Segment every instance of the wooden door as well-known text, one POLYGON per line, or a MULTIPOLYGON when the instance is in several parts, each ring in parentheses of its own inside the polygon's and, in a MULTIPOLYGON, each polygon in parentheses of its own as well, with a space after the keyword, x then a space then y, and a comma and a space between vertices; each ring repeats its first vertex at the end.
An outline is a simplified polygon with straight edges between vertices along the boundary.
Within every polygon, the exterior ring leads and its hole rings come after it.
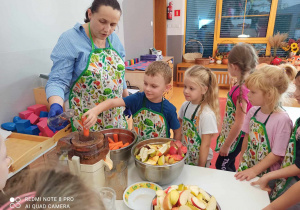
POLYGON ((154 26, 153 35, 154 33, 153 39, 154 37, 154 45, 155 49, 160 50, 162 51, 162 55, 166 56, 167 44, 167 0, 153 0, 154 5, 153 7, 154 15, 153 13, 154 26))

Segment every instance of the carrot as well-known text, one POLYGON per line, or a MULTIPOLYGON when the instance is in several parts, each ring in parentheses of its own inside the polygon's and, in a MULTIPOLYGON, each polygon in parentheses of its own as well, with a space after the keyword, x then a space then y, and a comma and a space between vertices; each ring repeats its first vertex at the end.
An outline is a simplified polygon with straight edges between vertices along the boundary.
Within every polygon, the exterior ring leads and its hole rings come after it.
POLYGON ((113 147, 112 150, 115 150, 120 148, 121 147, 117 145, 113 147))
POLYGON ((109 143, 109 145, 116 146, 116 145, 121 146, 123 145, 123 142, 121 140, 120 142, 114 143, 109 143))
POLYGON ((129 145, 128 141, 127 143, 126 143, 120 148, 123 148, 129 145))
POLYGON ((114 143, 114 142, 109 136, 108 139, 109 143, 114 143))
POLYGON ((158 116, 160 117, 162 124, 164 122, 164 118, 160 115, 158 116))
POLYGON ((115 78, 113 81, 117 86, 118 84, 116 80, 115 78))
MULTIPOLYGON (((84 126, 83 128, 83 135, 86 137, 90 136, 89 135, 89 129, 86 129, 84 126)), ((82 125, 84 122, 87 118, 85 117, 83 118, 82 119, 82 125)))
POLYGON ((98 68, 94 63, 90 63, 90 65, 94 67, 94 68, 98 68))
POLYGON ((254 132, 255 135, 257 140, 258 140, 258 132, 254 132))
POLYGON ((134 128, 136 132, 137 135, 138 133, 138 127, 134 127, 134 128))
POLYGON ((118 138, 118 134, 113 134, 113 138, 116 143, 119 141, 118 138))

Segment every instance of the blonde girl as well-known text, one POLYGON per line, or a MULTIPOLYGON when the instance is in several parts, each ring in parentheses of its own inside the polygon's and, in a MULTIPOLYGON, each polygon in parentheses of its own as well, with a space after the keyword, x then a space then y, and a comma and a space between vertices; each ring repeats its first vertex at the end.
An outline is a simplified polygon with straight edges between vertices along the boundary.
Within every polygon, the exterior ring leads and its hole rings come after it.
POLYGON ((258 62, 257 63, 258 58, 255 50, 252 46, 248 44, 243 43, 235 46, 230 52, 228 59, 228 71, 231 76, 237 78, 237 82, 231 89, 228 94, 227 98, 226 107, 225 111, 226 111, 223 121, 222 129, 218 137, 216 146, 215 151, 219 153, 216 163, 216 168, 221 170, 232 171, 236 172, 235 163, 236 156, 240 153, 244 135, 241 130, 245 116, 247 112, 252 106, 248 99, 247 95, 249 91, 245 86, 244 82, 250 72, 254 70, 258 62))
POLYGON ((219 119, 219 111, 218 88, 216 77, 209 68, 204 68, 206 67, 196 65, 190 68, 185 72, 184 81, 184 90, 183 92, 186 100, 183 104, 179 112, 179 119, 182 129, 182 141, 187 143, 189 154, 186 160, 186 164, 187 164, 205 167, 209 167, 212 157, 212 151, 210 148, 211 140, 214 134, 218 133, 217 123, 219 119))
POLYGON ((241 158, 238 172, 235 177, 240 180, 250 180, 257 176, 261 176, 270 171, 278 170, 285 154, 290 138, 292 127, 292 122, 289 116, 280 106, 282 96, 287 90, 296 73, 294 68, 288 65, 280 66, 265 65, 249 76, 246 80, 246 85, 250 91, 248 95, 249 99, 253 106, 248 112, 242 129, 245 133, 245 140, 242 147, 241 154, 241 158))

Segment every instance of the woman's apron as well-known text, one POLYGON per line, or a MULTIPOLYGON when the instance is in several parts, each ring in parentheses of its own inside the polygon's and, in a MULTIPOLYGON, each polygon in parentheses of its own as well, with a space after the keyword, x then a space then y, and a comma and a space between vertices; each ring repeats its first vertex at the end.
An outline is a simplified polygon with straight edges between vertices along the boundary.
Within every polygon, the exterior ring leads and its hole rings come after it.
MULTIPOLYGON (((222 129, 220 134, 217 139, 217 143, 216 146, 215 151, 218 152, 224 143, 228 136, 232 126, 234 124, 235 120, 236 107, 234 103, 233 102, 232 96, 239 86, 237 86, 234 90, 230 96, 228 92, 226 106, 225 111, 225 115, 223 120, 222 129)), ((242 135, 244 135, 245 134, 241 131, 238 137, 231 145, 229 153, 234 152, 239 142, 242 135)))
MULTIPOLYGON (((300 118, 298 118, 295 124, 295 126, 288 145, 285 156, 281 165, 281 168, 284 168, 294 164, 295 163, 296 155, 296 136, 297 130, 299 126, 300 118)), ((289 177, 287 178, 282 178, 277 180, 275 184, 275 186, 270 195, 270 199, 273 200, 274 200, 282 194, 289 185, 289 184, 294 177, 289 177)))
MULTIPOLYGON (((69 98, 69 103, 70 109, 75 109, 75 115, 71 120, 72 130, 74 131, 78 130, 82 132, 83 128, 81 118, 84 113, 107 99, 122 98, 125 69, 124 63, 117 51, 113 49, 112 45, 109 39, 107 38, 110 48, 101 48, 95 49, 93 40, 91 36, 90 23, 89 26, 89 35, 92 45, 92 50, 89 56, 86 68, 81 74, 71 88, 69 98)), ((103 112, 99 114, 96 124, 89 129, 92 131, 97 131, 109 128, 127 128, 127 123, 123 115, 124 107, 118 107, 103 112)))
POLYGON ((152 138, 160 137, 165 138, 165 137, 169 138, 169 129, 164 115, 163 114, 163 103, 164 99, 162 99, 161 106, 161 111, 159 112, 154 111, 147 108, 146 107, 146 103, 147 99, 144 95, 143 101, 143 105, 142 108, 133 115, 133 126, 135 133, 136 131, 138 141, 140 141, 152 138))
POLYGON ((189 103, 185 109, 182 124, 183 124, 182 129, 182 137, 183 137, 182 141, 185 141, 187 145, 188 151, 189 151, 188 156, 185 161, 185 164, 198 166, 199 157, 199 153, 201 144, 201 138, 199 135, 199 125, 198 127, 199 121, 199 117, 195 117, 200 105, 197 106, 191 118, 191 119, 186 118, 185 115, 187 110, 190 103, 189 103))
MULTIPOLYGON (((271 117, 272 111, 270 114, 267 118, 264 123, 262 123, 256 120, 256 115, 261 108, 259 108, 254 114, 250 121, 249 126, 250 127, 248 140, 248 144, 247 149, 243 155, 242 160, 242 162, 240 163, 238 171, 243 171, 247 169, 251 168, 257 164, 267 156, 271 151, 271 149, 266 129, 266 123, 268 122, 270 115, 271 117)), ((269 171, 269 169, 265 170, 265 171, 258 175, 260 177, 269 171)))

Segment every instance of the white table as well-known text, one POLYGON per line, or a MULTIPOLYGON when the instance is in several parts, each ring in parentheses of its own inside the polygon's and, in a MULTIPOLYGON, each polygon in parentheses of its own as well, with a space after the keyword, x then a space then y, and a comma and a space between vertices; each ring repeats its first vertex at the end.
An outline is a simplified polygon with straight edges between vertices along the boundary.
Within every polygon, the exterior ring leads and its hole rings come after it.
MULTIPOLYGON (((250 185, 250 182, 245 181, 241 182, 236 180, 234 176, 235 172, 230 172, 213 169, 199 167, 195 166, 185 165, 183 170, 179 177, 170 184, 169 185, 177 185, 182 183, 186 185, 196 185, 200 187, 216 197, 217 201, 221 207, 222 210, 260 210, 266 206, 270 203, 268 193, 250 185)), ((143 181, 139 176, 132 158, 128 168, 128 186, 134 183, 138 182, 143 181)), ((122 200, 117 200, 116 203, 117 210, 127 210, 129 209, 122 200)), ((150 210, 150 203, 149 207, 145 207, 145 209, 140 210, 150 210)), ((168 186, 163 186, 161 187, 165 188, 168 186)))

